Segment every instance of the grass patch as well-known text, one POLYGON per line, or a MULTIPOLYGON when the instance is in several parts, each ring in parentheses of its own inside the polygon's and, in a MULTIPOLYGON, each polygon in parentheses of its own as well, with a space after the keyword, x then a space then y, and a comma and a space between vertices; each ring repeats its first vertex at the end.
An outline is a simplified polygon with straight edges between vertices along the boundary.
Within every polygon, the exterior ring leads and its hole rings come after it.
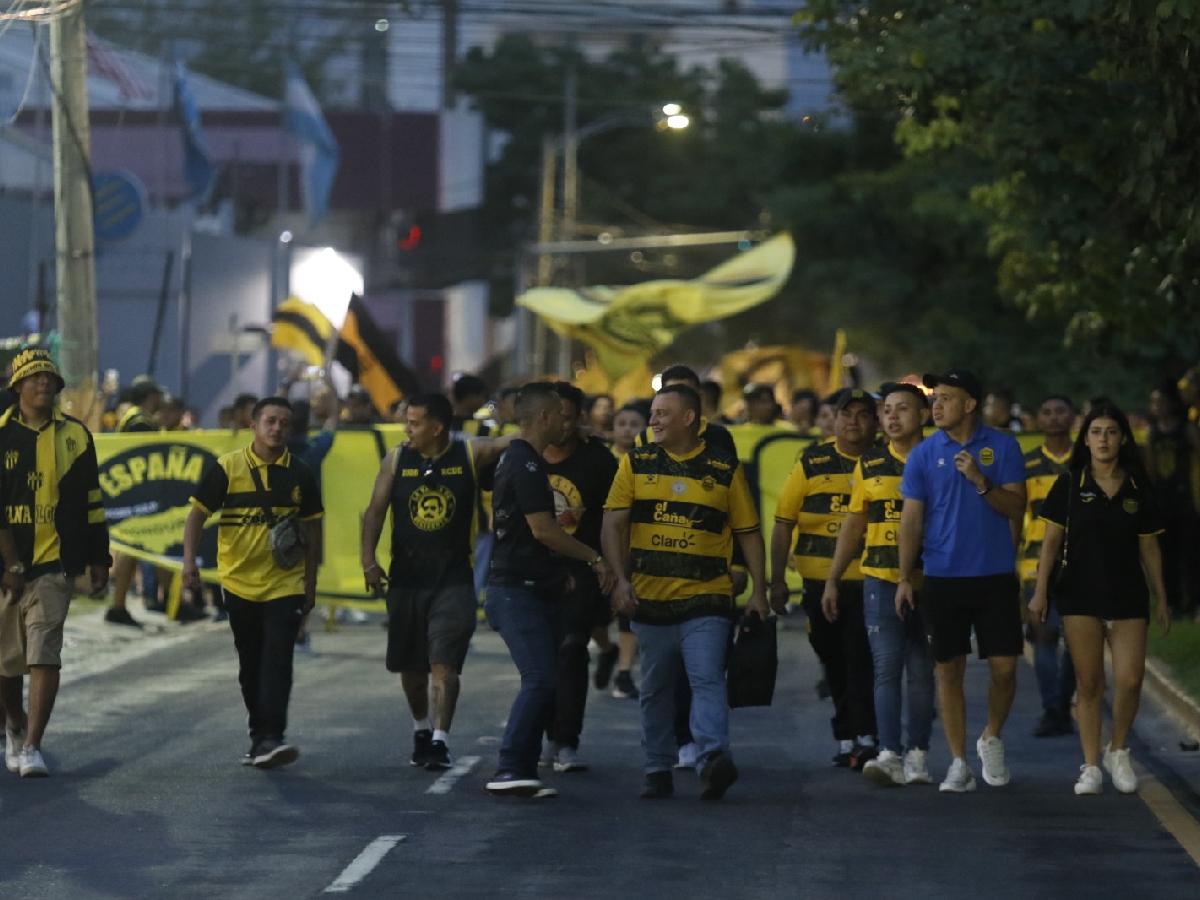
POLYGON ((1172 676, 1193 698, 1200 702, 1200 622, 1177 621, 1172 624, 1170 634, 1164 638, 1156 625, 1151 625, 1148 644, 1148 654, 1164 663, 1172 676))

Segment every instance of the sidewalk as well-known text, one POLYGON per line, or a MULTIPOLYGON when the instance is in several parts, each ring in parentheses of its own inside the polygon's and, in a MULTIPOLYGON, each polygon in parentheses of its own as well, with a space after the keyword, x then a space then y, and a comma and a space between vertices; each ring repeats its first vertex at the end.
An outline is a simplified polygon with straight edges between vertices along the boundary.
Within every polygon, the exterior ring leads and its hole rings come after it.
POLYGON ((80 597, 74 598, 64 628, 63 665, 62 683, 67 684, 105 672, 129 662, 188 641, 205 632, 228 629, 228 624, 205 621, 182 624, 168 620, 163 613, 146 611, 140 599, 131 594, 127 601, 130 614, 143 625, 142 629, 106 623, 103 617, 109 601, 80 597))

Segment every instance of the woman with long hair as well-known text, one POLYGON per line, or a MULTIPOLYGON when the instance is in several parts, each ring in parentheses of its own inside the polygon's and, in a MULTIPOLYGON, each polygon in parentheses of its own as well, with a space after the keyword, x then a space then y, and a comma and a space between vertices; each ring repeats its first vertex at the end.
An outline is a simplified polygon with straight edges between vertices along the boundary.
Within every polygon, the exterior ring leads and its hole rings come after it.
POLYGON ((1170 625, 1158 536, 1163 530, 1150 483, 1124 412, 1108 401, 1093 405, 1085 417, 1072 454, 1069 471, 1058 478, 1040 511, 1047 524, 1030 612, 1044 622, 1049 601, 1056 604, 1062 617, 1067 643, 1076 670, 1078 699, 1077 715, 1084 762, 1074 789, 1077 795, 1100 794, 1103 788, 1102 764, 1119 792, 1132 793, 1138 788, 1127 741, 1139 703, 1144 672, 1151 593, 1156 617, 1165 634, 1170 625), (1111 740, 1101 754, 1101 707, 1105 686, 1103 650, 1106 638, 1111 649, 1114 687, 1111 740))

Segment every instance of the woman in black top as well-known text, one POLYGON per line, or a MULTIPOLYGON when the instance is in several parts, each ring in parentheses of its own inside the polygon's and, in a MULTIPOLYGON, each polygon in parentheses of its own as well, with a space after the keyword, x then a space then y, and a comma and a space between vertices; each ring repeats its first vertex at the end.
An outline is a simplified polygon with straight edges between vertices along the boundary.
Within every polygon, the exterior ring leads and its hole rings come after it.
POLYGON ((1058 606, 1077 677, 1079 730, 1085 761, 1075 788, 1075 794, 1099 794, 1102 790, 1101 760, 1119 792, 1132 793, 1138 787, 1126 741, 1139 704, 1144 669, 1151 590, 1155 600, 1155 614, 1165 633, 1169 625, 1158 536, 1164 529, 1125 414, 1107 402, 1094 408, 1086 415, 1072 455, 1069 471, 1058 478, 1040 511, 1047 524, 1030 612, 1044 622, 1050 594, 1058 606), (1112 738, 1100 757, 1101 705, 1104 689, 1103 651, 1106 635, 1112 652, 1114 683, 1112 738))

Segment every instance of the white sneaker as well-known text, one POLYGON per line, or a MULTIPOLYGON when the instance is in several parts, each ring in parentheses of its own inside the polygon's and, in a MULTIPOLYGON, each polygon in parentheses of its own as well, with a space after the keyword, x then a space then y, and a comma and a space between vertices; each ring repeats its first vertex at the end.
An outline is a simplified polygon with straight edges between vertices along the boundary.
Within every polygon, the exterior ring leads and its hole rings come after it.
POLYGON ((939 792, 945 792, 962 793, 976 790, 977 784, 973 773, 963 758, 955 758, 952 762, 945 778, 939 786, 939 792))
POLYGON ((1100 768, 1096 766, 1082 765, 1080 769, 1080 775, 1074 786, 1074 794, 1079 795, 1100 795, 1103 790, 1103 775, 1100 768))
POLYGON ((675 769, 694 769, 698 761, 698 746, 694 743, 689 743, 679 747, 677 761, 675 765, 675 769))
POLYGON ((20 773, 20 755, 23 744, 24 730, 15 731, 6 728, 5 764, 8 771, 12 773, 20 773))
POLYGON ((874 783, 887 787, 901 786, 906 783, 904 764, 898 754, 889 750, 882 750, 877 757, 866 762, 862 771, 863 775, 874 783))
POLYGON ((991 786, 996 787, 1007 785, 1010 780, 1010 773, 1005 762, 1005 754, 1003 742, 997 737, 980 737, 977 742, 977 752, 982 764, 984 781, 991 786))
POLYGON ((905 784, 931 784, 932 780, 928 769, 927 758, 927 751, 913 748, 905 754, 903 765, 905 784))
POLYGON ((49 775, 48 768, 39 749, 31 747, 23 747, 20 752, 20 759, 19 772, 21 778, 44 777, 49 775))
POLYGON ((1131 754, 1129 748, 1114 750, 1109 745, 1105 750, 1102 761, 1104 769, 1110 774, 1114 785, 1119 792, 1127 794, 1136 792, 1138 787, 1138 778, 1133 769, 1131 754))
POLYGON ((588 768, 587 764, 580 760, 576 750, 568 746, 563 746, 558 749, 553 762, 553 768, 556 773, 564 773, 584 771, 588 768))

